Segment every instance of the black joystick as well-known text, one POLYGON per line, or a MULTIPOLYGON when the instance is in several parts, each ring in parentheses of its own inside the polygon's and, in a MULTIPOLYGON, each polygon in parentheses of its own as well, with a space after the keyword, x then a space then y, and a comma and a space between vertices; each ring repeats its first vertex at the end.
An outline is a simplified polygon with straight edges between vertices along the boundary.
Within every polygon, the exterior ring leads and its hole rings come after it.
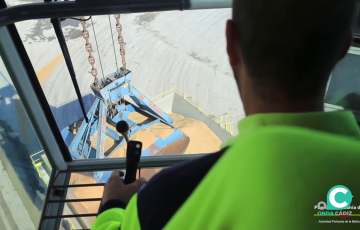
POLYGON ((127 122, 125 121, 119 121, 116 125, 116 130, 123 135, 127 142, 126 161, 126 169, 124 182, 125 184, 129 184, 135 181, 136 179, 136 175, 138 168, 140 160, 142 149, 142 143, 138 141, 129 141, 128 135, 129 131, 129 126, 127 122))

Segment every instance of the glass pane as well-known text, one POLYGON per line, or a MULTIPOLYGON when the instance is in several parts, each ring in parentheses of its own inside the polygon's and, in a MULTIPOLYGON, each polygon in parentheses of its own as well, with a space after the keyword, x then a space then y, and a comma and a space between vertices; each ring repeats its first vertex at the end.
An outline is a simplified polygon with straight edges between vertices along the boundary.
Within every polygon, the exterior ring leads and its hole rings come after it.
POLYGON ((359 77, 360 73, 360 56, 357 54, 348 53, 343 60, 339 62, 332 73, 327 92, 325 99, 326 103, 332 104, 343 107, 349 109, 360 111, 360 81, 359 77))
POLYGON ((49 176, 52 170, 27 114, 1 58, 0 59, 0 170, 1 174, 0 185, 0 229, 4 230, 17 229, 37 229, 39 222, 43 206, 49 180, 49 176))
POLYGON ((71 151, 74 159, 109 157, 125 157, 126 146, 123 136, 116 131, 115 124, 122 119, 130 124, 130 139, 143 142, 143 156, 206 153, 217 152, 222 144, 236 134, 236 124, 244 115, 236 86, 224 47, 225 43, 224 31, 227 19, 231 16, 231 9, 180 12, 158 12, 121 15, 122 35, 125 41, 126 63, 127 71, 118 69, 123 67, 116 27, 117 21, 114 15, 95 16, 86 21, 83 26, 78 20, 66 19, 61 24, 76 75, 76 80, 80 89, 86 112, 93 116, 88 126, 83 120, 83 116, 77 96, 52 25, 48 19, 33 20, 17 23, 16 25, 37 74, 38 79, 46 96, 63 137, 71 151), (95 75, 100 81, 97 85, 93 84, 95 75), (101 101, 96 101, 97 96, 101 101))
POLYGON ((353 28, 354 31, 354 35, 359 36, 360 36, 360 13, 359 15, 360 11, 360 7, 358 7, 358 15, 355 20, 353 28))

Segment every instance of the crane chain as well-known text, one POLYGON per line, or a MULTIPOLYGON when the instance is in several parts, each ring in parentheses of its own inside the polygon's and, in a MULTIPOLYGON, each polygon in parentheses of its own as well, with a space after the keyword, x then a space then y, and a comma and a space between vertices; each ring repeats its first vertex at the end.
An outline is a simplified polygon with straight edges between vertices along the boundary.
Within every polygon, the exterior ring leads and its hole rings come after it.
POLYGON ((90 42, 89 41, 89 33, 86 27, 86 22, 84 17, 80 17, 81 19, 81 21, 80 21, 83 28, 83 37, 86 41, 85 48, 86 50, 89 54, 88 60, 91 66, 92 66, 91 73, 91 74, 94 78, 94 83, 97 84, 98 82, 97 74, 98 74, 97 70, 94 65, 95 65, 95 59, 92 54, 92 46, 90 42))
POLYGON ((125 51, 125 47, 124 38, 122 36, 122 26, 120 22, 120 14, 115 14, 116 24, 116 29, 118 33, 118 42, 120 46, 120 53, 122 60, 123 67, 123 71, 124 71, 126 75, 127 71, 126 66, 125 51))

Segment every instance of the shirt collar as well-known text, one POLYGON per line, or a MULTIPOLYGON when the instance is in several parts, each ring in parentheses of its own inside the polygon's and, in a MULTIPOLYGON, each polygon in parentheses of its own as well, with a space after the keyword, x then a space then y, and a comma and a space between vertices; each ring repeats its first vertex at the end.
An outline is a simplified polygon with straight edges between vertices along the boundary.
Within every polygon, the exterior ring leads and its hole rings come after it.
MULTIPOLYGON (((342 111, 338 112, 322 112, 300 113, 277 113, 257 114, 249 116, 240 121, 238 125, 239 134, 238 136, 246 135, 255 131, 262 127, 275 126, 289 126, 307 128, 319 131, 352 137, 360 138, 360 130, 356 121, 355 117, 352 112, 348 111, 342 111)), ((234 142, 235 137, 224 145, 227 146, 234 142)))

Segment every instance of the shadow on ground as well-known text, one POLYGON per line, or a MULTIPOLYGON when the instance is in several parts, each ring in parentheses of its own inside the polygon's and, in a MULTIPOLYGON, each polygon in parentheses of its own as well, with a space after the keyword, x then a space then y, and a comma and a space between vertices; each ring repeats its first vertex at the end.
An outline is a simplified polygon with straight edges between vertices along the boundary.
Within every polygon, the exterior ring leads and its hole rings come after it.
POLYGON ((26 208, 31 218, 35 223, 39 221, 41 212, 43 206, 46 190, 46 186, 39 177, 37 172, 32 163, 30 155, 42 149, 41 145, 38 140, 35 132, 19 98, 16 91, 9 80, 0 72, 0 159, 11 180, 26 208))
MULTIPOLYGON (((83 114, 81 110, 80 104, 78 100, 72 100, 74 101, 68 102, 58 107, 50 106, 50 107, 57 124, 60 131, 66 127, 84 118, 83 114)), ((90 109, 94 101, 94 96, 93 94, 89 94, 82 97, 86 113, 90 109)))
MULTIPOLYGON (((35 224, 39 221, 45 198, 47 187, 43 181, 39 177, 38 173, 32 163, 30 156, 35 153, 43 149, 38 139, 35 131, 19 97, 10 79, 0 72, 0 158, 12 182, 30 215, 35 224)), ((76 100, 59 107, 50 106, 60 129, 69 125, 73 121, 78 120, 83 117, 78 101, 76 100)), ((84 103, 87 110, 90 108, 94 100, 94 96, 89 94, 84 97, 84 103)))

